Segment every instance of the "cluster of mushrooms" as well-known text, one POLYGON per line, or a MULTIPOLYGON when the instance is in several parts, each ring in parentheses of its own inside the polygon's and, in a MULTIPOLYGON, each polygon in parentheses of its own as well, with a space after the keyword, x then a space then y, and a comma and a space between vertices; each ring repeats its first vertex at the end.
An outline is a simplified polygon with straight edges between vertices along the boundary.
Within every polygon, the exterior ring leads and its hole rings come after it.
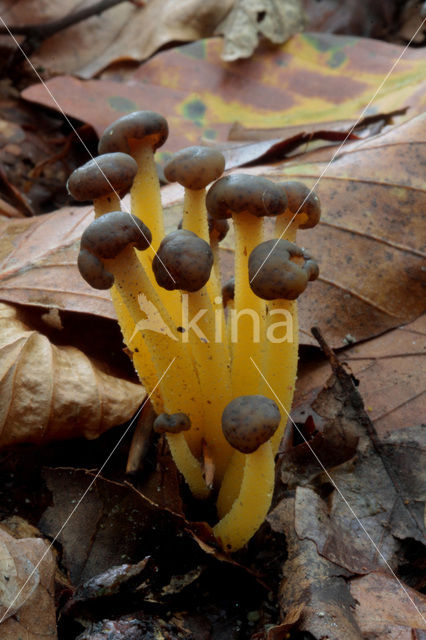
POLYGON ((321 211, 318 198, 299 182, 275 183, 262 177, 237 173, 222 177, 225 161, 220 151, 204 147, 190 147, 175 154, 163 169, 167 180, 179 182, 185 189, 182 226, 166 235, 154 151, 168 139, 168 124, 161 115, 148 111, 129 113, 108 127, 99 141, 99 156, 73 172, 68 181, 68 192, 78 201, 94 200, 95 219, 83 233, 78 263, 82 277, 94 288, 110 289, 121 330, 135 367, 157 414, 153 429, 166 436, 174 460, 195 498, 215 497, 219 522, 212 528, 218 543, 227 551, 236 551, 246 544, 263 522, 271 503, 274 485, 274 461, 290 410, 296 377, 298 342, 297 298, 318 274, 317 264, 305 250, 294 244, 297 230, 316 226, 321 211), (235 236, 235 277, 221 288, 219 244, 229 228, 228 219, 232 219, 235 236), (130 188, 131 214, 121 210, 120 197, 130 188), (286 338, 277 339, 278 326, 286 329, 286 338), (264 223, 266 217, 274 218, 273 225, 264 223))

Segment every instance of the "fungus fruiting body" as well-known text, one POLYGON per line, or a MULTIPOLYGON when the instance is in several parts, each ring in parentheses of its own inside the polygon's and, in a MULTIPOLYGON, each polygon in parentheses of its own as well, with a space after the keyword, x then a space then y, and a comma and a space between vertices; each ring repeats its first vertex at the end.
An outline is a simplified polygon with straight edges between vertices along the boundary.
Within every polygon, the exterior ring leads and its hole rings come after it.
POLYGON ((318 275, 318 266, 309 253, 295 244, 297 228, 306 229, 318 223, 320 211, 318 198, 299 182, 275 183, 265 178, 237 173, 221 177, 225 162, 222 154, 214 149, 191 147, 175 154, 164 167, 168 181, 177 181, 185 188, 182 227, 165 235, 159 186, 153 152, 167 140, 168 126, 163 116, 143 110, 124 116, 107 128, 99 143, 100 156, 71 174, 67 187, 76 200, 94 199, 96 218, 83 233, 78 263, 83 278, 94 288, 110 289, 121 329, 139 377, 150 395, 155 412, 154 431, 166 437, 173 458, 195 498, 216 500, 218 519, 212 530, 219 544, 230 553, 244 546, 263 522, 271 503, 274 486, 274 460, 291 406, 297 367, 297 298, 318 275), (235 233, 235 274, 222 288, 219 245, 229 230, 229 220, 235 233), (120 194, 131 188, 131 213, 120 211, 120 194), (274 230, 271 236, 265 217, 274 217, 274 230))

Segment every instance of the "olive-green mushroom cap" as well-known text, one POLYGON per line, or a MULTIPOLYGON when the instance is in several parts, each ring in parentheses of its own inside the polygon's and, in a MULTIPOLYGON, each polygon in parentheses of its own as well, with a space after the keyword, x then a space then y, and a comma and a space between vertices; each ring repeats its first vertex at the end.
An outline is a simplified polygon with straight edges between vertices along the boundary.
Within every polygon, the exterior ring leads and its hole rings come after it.
POLYGON ((186 430, 189 430, 191 426, 191 421, 188 415, 184 413, 178 413, 172 414, 162 413, 154 420, 153 428, 156 433, 179 433, 186 430))
POLYGON ((234 214, 249 213, 257 217, 275 216, 284 212, 287 205, 287 199, 284 191, 281 186, 263 177, 244 174, 232 174, 221 178, 212 185, 207 194, 206 201, 206 207, 210 216, 215 219, 228 219, 234 214))
POLYGON ((177 230, 167 235, 161 243, 154 259, 152 267, 157 283, 162 287, 168 290, 180 289, 185 291, 192 292, 199 290, 208 282, 213 264, 213 255, 209 244, 192 232, 185 230, 177 230))
POLYGON ((292 300, 296 299, 306 288, 308 281, 318 276, 319 271, 316 262, 303 250, 295 244, 283 239, 277 240, 272 239, 259 244, 252 252, 249 257, 249 274, 250 286, 254 293, 261 298, 267 300, 281 299, 292 300))
POLYGON ((304 229, 311 228, 317 225, 320 219, 321 211, 320 201, 317 195, 313 192, 303 183, 296 181, 289 181, 280 183, 286 194, 288 202, 288 209, 293 214, 297 213, 297 217, 305 219, 299 224, 299 228, 304 229))
POLYGON ((131 153, 135 145, 143 143, 151 146, 154 152, 159 147, 163 145, 168 136, 168 124, 165 118, 161 115, 152 111, 135 111, 120 118, 106 128, 100 139, 98 149, 99 153, 106 153, 120 151, 127 153, 131 153))
POLYGON ((199 190, 204 188, 210 183, 217 179, 223 172, 225 165, 225 159, 222 153, 217 150, 208 147, 198 146, 193 146, 178 151, 167 163, 164 168, 164 174, 167 180, 171 182, 177 182, 186 188, 192 190, 199 190))
POLYGON ((226 406, 222 416, 222 427, 225 438, 230 443, 232 447, 245 454, 252 453, 273 436, 280 423, 281 415, 278 406, 273 400, 261 395, 249 395, 237 397, 226 406))
POLYGON ((68 191, 73 198, 78 201, 94 200, 115 192, 120 196, 124 195, 131 186, 137 171, 137 165, 134 159, 127 154, 118 152, 105 154, 92 159, 74 171, 70 176, 67 183, 67 187, 68 191))

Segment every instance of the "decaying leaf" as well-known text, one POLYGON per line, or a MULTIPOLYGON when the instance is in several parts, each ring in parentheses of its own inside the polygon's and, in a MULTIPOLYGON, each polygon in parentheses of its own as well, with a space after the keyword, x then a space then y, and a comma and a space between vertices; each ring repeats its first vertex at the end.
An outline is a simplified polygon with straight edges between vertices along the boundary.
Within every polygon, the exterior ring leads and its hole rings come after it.
POLYGON ((286 42, 291 36, 304 29, 305 21, 300 0, 236 0, 234 7, 216 31, 224 34, 224 49, 221 58, 226 61, 232 61, 242 58, 250 57, 258 44, 260 34, 272 43, 279 44, 286 42))
MULTIPOLYGON (((409 427, 419 425, 425 400, 424 380, 426 376, 426 314, 412 322, 372 339, 349 347, 339 354, 340 361, 347 364, 359 383, 359 389, 364 401, 367 412, 380 436, 409 427)), ((312 395, 321 389, 329 376, 329 363, 321 361, 303 365, 298 379, 293 414, 296 421, 303 421, 309 413, 312 395)))
POLYGON ((91 313, 115 319, 115 315, 109 293, 94 290, 84 283, 76 267, 76 263, 80 238, 85 228, 94 219, 93 207, 69 207, 55 212, 34 218, 22 220, 0 220, 0 299, 11 302, 74 311, 91 313))
MULTIPOLYGON (((31 60, 35 66, 50 74, 71 73, 88 79, 113 63, 128 61, 142 61, 149 57, 158 49, 171 42, 184 42, 212 36, 216 26, 226 15, 232 6, 234 0, 189 0, 177 3, 172 0, 153 0, 143 3, 123 2, 100 14, 95 15, 48 38, 32 56, 31 60)), ((53 3, 41 3, 37 0, 14 1, 3 0, 0 4, 0 13, 8 24, 28 24, 30 15, 32 24, 40 24, 61 18, 70 13, 78 11, 83 6, 76 0, 57 0, 53 3)))
MULTIPOLYGON (((334 374, 313 404, 314 413, 327 422, 341 422, 342 429, 358 432, 359 441, 356 453, 352 459, 326 471, 321 450, 321 442, 316 442, 315 451, 306 451, 304 458, 291 457, 291 449, 285 452, 281 464, 281 477, 286 489, 295 488, 294 497, 281 499, 267 518, 274 532, 285 532, 289 556, 283 566, 284 581, 279 592, 283 617, 298 613, 297 629, 311 632, 315 637, 340 638, 373 638, 377 629, 372 620, 362 622, 363 615, 369 613, 369 605, 359 605, 355 587, 349 594, 347 579, 352 575, 366 574, 379 575, 377 571, 388 571, 388 586, 394 597, 392 625, 397 625, 423 628, 419 623, 417 608, 422 596, 400 584, 396 594, 397 581, 390 574, 398 569, 398 557, 402 539, 424 541, 423 521, 425 489, 421 428, 406 429, 391 435, 388 440, 379 442, 352 379, 325 344, 334 374), (313 461, 307 473, 305 464, 310 452, 313 461), (372 635, 362 635, 366 628, 372 635)), ((365 600, 367 590, 372 589, 379 595, 380 587, 371 579, 363 590, 361 581, 359 593, 365 600)), ((386 604, 380 608, 386 620, 386 604)))
MULTIPOLYGON (((246 127, 267 128, 357 119, 402 51, 401 47, 377 41, 322 34, 297 34, 284 45, 268 49, 249 59, 235 63, 221 61, 222 38, 203 40, 160 53, 136 70, 126 83, 109 80, 92 80, 84 82, 70 76, 58 76, 46 82, 48 89, 67 114, 93 126, 99 136, 111 122, 126 113, 140 109, 150 109, 161 112, 169 121, 171 133, 163 151, 172 153, 185 146, 198 144, 201 138, 226 141, 229 129, 236 119, 246 127)), ((375 115, 409 107, 405 119, 423 112, 425 103, 424 80, 424 55, 421 49, 408 49, 402 57, 366 115, 375 115)), ((36 84, 22 91, 23 98, 58 110, 44 85, 36 84)))
POLYGON ((364 637, 369 640, 378 637, 382 640, 412 640, 419 637, 413 630, 426 630, 426 597, 422 594, 401 583, 388 573, 380 572, 374 572, 362 577, 353 579, 350 583, 350 592, 357 602, 355 615, 364 637), (403 598, 406 606, 402 605, 403 598))
POLYGON ((72 583, 76 585, 124 563, 137 563, 160 545, 159 539, 162 535, 167 539, 174 535, 175 528, 181 524, 181 518, 176 514, 163 508, 163 494, 178 492, 176 484, 171 488, 166 476, 168 472, 167 466, 163 466, 163 487, 161 476, 157 476, 158 485, 152 490, 152 495, 159 498, 157 503, 138 492, 131 486, 109 481, 101 477, 96 478, 84 470, 68 469, 46 469, 44 475, 48 489, 52 492, 53 503, 42 516, 40 527, 44 534, 55 537, 65 521, 66 525, 61 531, 59 539, 63 549, 62 561, 70 576, 72 583), (72 517, 67 520, 72 511, 72 517))
POLYGON ((37 443, 80 436, 95 438, 108 429, 129 420, 143 399, 144 391, 140 385, 113 377, 104 372, 81 351, 73 347, 58 347, 51 343, 47 337, 32 329, 21 320, 19 311, 10 305, 0 303, 0 442, 2 446, 26 442, 37 443))
POLYGON ((5 640, 56 640, 56 616, 54 598, 54 584, 55 562, 53 554, 46 542, 39 538, 30 538, 16 539, 0 527, 0 620, 0 637, 5 640))
POLYGON ((356 603, 349 590, 344 578, 348 575, 342 568, 320 556, 314 543, 308 539, 299 539, 293 525, 295 504, 293 499, 289 498, 281 501, 269 515, 267 519, 274 531, 285 532, 288 551, 288 558, 283 567, 284 579, 280 588, 279 599, 283 618, 295 614, 296 619, 300 619, 297 629, 310 632, 315 638, 327 638, 331 640, 363 640, 361 632, 354 616, 356 603))
POLYGON ((320 265, 319 280, 300 301, 301 327, 317 325, 325 329, 329 342, 339 347, 351 342, 362 340, 411 321, 420 316, 426 310, 423 233, 423 214, 426 201, 426 192, 423 178, 426 144, 426 115, 420 115, 379 135, 363 141, 350 143, 331 163, 281 163, 270 168, 256 167, 247 171, 278 180, 299 180, 315 190, 320 199, 322 208, 321 220, 316 229, 298 233, 298 243, 307 246, 320 265))
POLYGON ((139 640, 142 638, 152 638, 156 640, 168 640, 172 639, 181 640, 189 636, 181 631, 174 623, 163 620, 161 616, 155 616, 139 614, 136 616, 127 616, 112 620, 104 620, 88 625, 88 629, 77 637, 76 640, 139 640))

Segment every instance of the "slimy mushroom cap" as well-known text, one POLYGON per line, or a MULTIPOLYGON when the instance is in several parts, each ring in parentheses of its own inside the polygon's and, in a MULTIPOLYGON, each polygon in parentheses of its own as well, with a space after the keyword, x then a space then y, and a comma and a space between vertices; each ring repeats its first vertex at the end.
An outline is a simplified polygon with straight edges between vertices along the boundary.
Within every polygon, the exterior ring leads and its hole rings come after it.
POLYGON ((226 219, 232 217, 232 214, 247 212, 257 217, 270 216, 275 216, 284 212, 287 205, 287 200, 284 190, 277 184, 263 177, 245 174, 232 174, 223 177, 216 181, 208 191, 206 199, 206 207, 210 216, 215 219, 226 219))
POLYGON ((273 400, 261 395, 249 395, 245 396, 240 396, 234 399, 226 406, 222 416, 222 427, 225 438, 230 443, 232 447, 243 453, 252 453, 264 443, 271 438, 280 424, 281 416, 278 406, 273 400))
POLYGON ((179 433, 186 430, 189 430, 191 426, 191 421, 188 415, 184 413, 177 413, 171 414, 163 413, 158 415, 153 424, 153 428, 156 433, 179 433))
POLYGON ((292 300, 296 299, 306 288, 308 281, 318 276, 318 265, 306 252, 296 245, 286 240, 281 239, 277 240, 272 239, 259 244, 251 253, 249 259, 249 273, 250 285, 254 293, 261 298, 267 300, 281 299, 292 300), (301 258, 304 262, 302 265, 298 264, 301 258))
POLYGON ((222 153, 215 149, 201 146, 193 146, 177 151, 164 167, 164 173, 167 180, 171 182, 177 182, 186 188, 192 190, 199 190, 204 188, 210 183, 217 179, 223 172, 225 164, 225 159, 222 153))
POLYGON ((229 222, 225 219, 215 219, 208 215, 208 227, 210 239, 212 241, 221 242, 226 236, 229 230, 229 222))
POLYGON ((209 278, 213 264, 213 255, 209 244, 192 232, 187 230, 176 230, 167 235, 161 243, 152 264, 153 271, 157 282, 160 286, 168 290, 179 289, 190 292, 198 291, 206 284, 209 278))
POLYGON ((106 128, 99 142, 98 149, 99 153, 105 153, 119 151, 126 153, 130 153, 132 149, 132 144, 143 142, 149 144, 154 151, 159 147, 163 145, 168 136, 168 124, 165 118, 156 112, 150 111, 137 111, 125 115, 114 122, 106 128))
POLYGON ((118 152, 104 154, 92 159, 82 166, 76 169, 70 176, 67 183, 67 187, 68 191, 73 198, 78 201, 94 200, 116 191, 118 195, 123 195, 131 186, 137 171, 137 165, 134 159, 127 154, 118 152))
POLYGON ((303 183, 296 181, 288 181, 280 183, 286 194, 288 202, 288 208, 293 215, 297 212, 297 215, 304 218, 303 222, 299 224, 299 228, 304 229, 311 228, 317 225, 320 219, 321 211, 320 201, 317 195, 313 192, 303 183))
POLYGON ((96 289, 103 290, 111 288, 114 282, 114 278, 113 274, 106 270, 101 260, 97 257, 85 249, 81 249, 78 256, 77 263, 80 273, 84 280, 91 286, 96 289))
POLYGON ((140 250, 144 250, 151 244, 151 233, 147 226, 140 220, 134 216, 128 213, 120 211, 116 211, 107 213, 93 221, 84 231, 81 240, 81 248, 86 250, 99 258, 110 259, 114 258, 125 248, 130 244, 140 250))

